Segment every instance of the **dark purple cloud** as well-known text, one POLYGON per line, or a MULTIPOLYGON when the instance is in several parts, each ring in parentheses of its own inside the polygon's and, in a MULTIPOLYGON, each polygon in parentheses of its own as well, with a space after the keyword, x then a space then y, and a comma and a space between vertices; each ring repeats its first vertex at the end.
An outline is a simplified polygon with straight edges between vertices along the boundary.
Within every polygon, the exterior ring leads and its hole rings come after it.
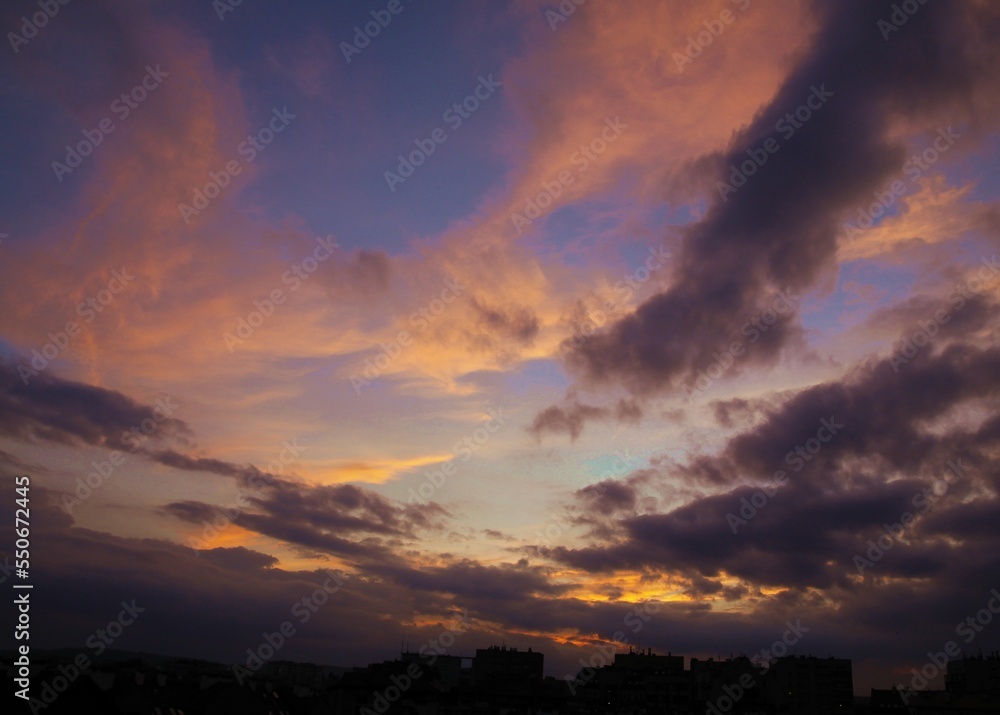
POLYGON ((635 399, 621 399, 612 407, 582 404, 572 392, 563 406, 551 406, 538 413, 527 431, 538 440, 546 433, 567 434, 573 442, 579 437, 588 421, 597 419, 606 420, 612 419, 620 423, 638 424, 644 415, 640 404, 635 399))
MULTIPOLYGON (((329 571, 290 571, 276 566, 273 557, 243 548, 195 552, 167 541, 119 537, 78 527, 56 504, 58 495, 39 488, 35 494, 35 547, 44 556, 34 569, 36 623, 31 637, 37 648, 66 647, 86 651, 85 640, 117 614, 120 602, 133 600, 146 611, 115 643, 115 647, 236 662, 285 620, 293 621, 297 631, 281 652, 281 658, 345 665, 386 659, 398 652, 400 636, 415 645, 439 635, 454 614, 466 610, 475 626, 457 642, 452 652, 466 654, 496 642, 498 625, 508 643, 544 651, 548 671, 558 676, 575 673, 580 657, 589 658, 600 644, 621 630, 630 643, 699 656, 758 651, 780 636, 786 620, 799 619, 810 631, 802 646, 810 652, 922 661, 925 650, 954 636, 955 621, 982 607, 990 590, 976 591, 1000 565, 994 551, 980 550, 948 571, 949 579, 930 581, 918 587, 905 583, 858 586, 852 597, 833 587, 821 598, 804 591, 787 591, 765 597, 753 586, 718 587, 719 578, 692 574, 688 593, 728 597, 745 596, 751 612, 713 612, 704 601, 660 603, 648 621, 635 616, 635 605, 613 599, 603 602, 582 601, 566 593, 567 584, 555 585, 553 568, 527 562, 487 564, 461 559, 421 568, 386 561, 349 572, 342 588, 302 624, 291 610, 321 587, 329 571), (550 633, 576 633, 578 645, 559 643, 550 633), (425 625, 413 625, 416 614, 425 625)), ((993 636, 985 632, 975 646, 994 647, 993 636)), ((9 504, 2 505, 0 516, 9 516, 9 504)))
POLYGON ((141 404, 119 392, 57 377, 49 370, 29 378, 26 384, 17 370, 18 364, 3 360, 0 364, 0 431, 19 441, 48 441, 71 445, 85 444, 116 449, 129 448, 147 439, 189 443, 191 431, 184 421, 170 416, 177 408, 176 403, 168 396, 151 405, 141 404))
POLYGON ((904 145, 889 137, 892 124, 903 118, 933 134, 940 125, 983 124, 984 118, 975 108, 996 101, 997 89, 990 66, 998 61, 994 36, 1000 25, 1000 9, 991 5, 924 4, 888 42, 877 29, 877 21, 892 14, 892 2, 847 2, 813 5, 819 28, 810 48, 773 97, 744 129, 736 133, 724 154, 703 159, 719 181, 731 182, 731 167, 748 160, 747 150, 758 152, 771 139, 779 146, 734 193, 716 194, 705 218, 689 229, 677 258, 674 285, 641 304, 636 311, 567 351, 567 366, 588 385, 621 385, 638 395, 672 391, 696 378, 699 371, 713 364, 714 354, 739 339, 747 350, 727 374, 735 375, 752 366, 771 365, 787 347, 801 343, 802 332, 796 320, 797 306, 777 316, 765 333, 741 328, 768 309, 780 290, 800 293, 812 287, 824 272, 832 271, 843 214, 870 199, 872 192, 898 171, 904 157, 904 145), (797 129, 785 118, 809 101, 813 107, 797 129), (832 93, 820 102, 818 92, 832 93))
MULTIPOLYGON (((893 367, 891 356, 869 361, 844 377, 801 390, 779 404, 764 403, 762 420, 730 438, 719 454, 696 457, 686 464, 666 466, 644 489, 681 479, 715 486, 715 492, 666 512, 641 510, 628 481, 604 485, 605 500, 596 499, 596 485, 579 490, 575 504, 583 519, 602 526, 591 531, 589 545, 574 547, 534 546, 529 553, 599 576, 620 573, 662 574, 689 584, 685 592, 700 599, 743 595, 744 602, 767 610, 780 602, 812 615, 876 652, 912 641, 906 634, 925 618, 938 619, 938 631, 946 641, 949 618, 953 638, 955 623, 983 606, 999 572, 1000 462, 995 447, 1000 431, 1000 350, 940 335, 940 344, 929 345, 901 366, 893 367), (814 439, 823 420, 836 428, 828 440, 797 451, 814 439), (886 615, 885 599, 908 605, 886 615), (976 419, 953 419, 957 414, 976 414, 976 419), (773 592, 764 599, 759 588, 773 592)), ((995 310, 968 324, 970 340, 995 323, 995 310)), ((983 649, 997 643, 997 634, 983 635, 983 649)))
POLYGON ((321 553, 341 556, 360 563, 371 561, 396 561, 399 557, 394 550, 403 543, 416 541, 419 531, 441 531, 450 514, 436 503, 403 505, 392 501, 370 490, 351 484, 311 486, 267 475, 267 480, 252 481, 250 491, 239 495, 242 500, 232 504, 215 505, 190 500, 169 503, 163 507, 163 512, 194 525, 211 525, 216 517, 224 516, 223 528, 234 522, 245 529, 289 543, 306 553, 321 553))

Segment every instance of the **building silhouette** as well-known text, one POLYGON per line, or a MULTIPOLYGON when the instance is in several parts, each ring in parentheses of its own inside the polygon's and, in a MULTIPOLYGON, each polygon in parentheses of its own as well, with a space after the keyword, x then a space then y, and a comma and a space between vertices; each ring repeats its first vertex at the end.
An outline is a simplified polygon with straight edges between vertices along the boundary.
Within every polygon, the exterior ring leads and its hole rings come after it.
POLYGON ((974 657, 965 656, 961 659, 949 661, 945 681, 945 691, 957 697, 965 697, 973 695, 985 695, 1000 699, 1000 653, 994 652, 985 657, 981 655, 974 657))
POLYGON ((475 657, 472 662, 472 681, 474 685, 484 685, 488 683, 514 683, 539 681, 543 678, 544 656, 539 652, 533 652, 530 647, 526 652, 504 646, 492 646, 485 649, 477 649, 475 657))
MULTIPOLYGON (((39 655, 32 663, 33 697, 42 684, 56 684, 43 711, 48 715, 64 713, 98 713, 109 715, 473 715, 484 713, 511 715, 721 715, 880 715, 885 713, 943 715, 1000 713, 1000 654, 964 658, 948 663, 944 691, 872 690, 869 698, 854 698, 851 660, 797 655, 777 658, 765 665, 741 656, 724 660, 691 658, 686 669, 684 655, 656 654, 651 648, 614 654, 603 666, 585 666, 572 678, 544 677, 544 654, 501 645, 477 649, 474 656, 432 655, 402 651, 396 659, 348 669, 285 661, 267 662, 250 676, 237 677, 232 667, 203 661, 121 653, 95 664, 68 680, 65 676, 73 655, 62 651, 39 655)), ((0 668, 13 675, 13 657, 0 658, 0 668)), ((28 705, 19 700, 13 712, 30 712, 28 705)))
POLYGON ((829 658, 823 659, 806 656, 786 656, 775 661, 764 677, 765 701, 775 706, 779 712, 795 715, 833 715, 850 711, 854 705, 853 682, 851 661, 847 659, 829 658))

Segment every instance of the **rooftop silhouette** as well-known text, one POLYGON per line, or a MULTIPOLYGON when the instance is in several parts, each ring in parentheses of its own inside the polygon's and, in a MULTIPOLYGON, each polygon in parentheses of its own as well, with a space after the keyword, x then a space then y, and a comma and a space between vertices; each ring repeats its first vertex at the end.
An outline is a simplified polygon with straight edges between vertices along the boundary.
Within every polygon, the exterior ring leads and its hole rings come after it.
MULTIPOLYGON (((69 651, 47 651, 33 663, 33 700, 15 712, 130 714, 135 715, 249 715, 275 713, 322 715, 384 715, 390 713, 629 714, 719 715, 723 713, 803 715, 901 713, 1000 713, 1000 653, 967 657, 948 662, 945 690, 873 689, 869 697, 854 697, 851 659, 794 654, 761 662, 742 656, 725 659, 703 659, 656 653, 650 648, 615 654, 609 664, 583 667, 572 678, 543 677, 544 653, 502 646, 476 649, 474 656, 422 654, 403 650, 397 659, 348 668, 284 661, 269 661, 248 677, 240 674, 238 667, 204 661, 111 651, 84 671, 75 667, 69 651)), ((0 661, 12 676, 14 657, 7 655, 0 661)))

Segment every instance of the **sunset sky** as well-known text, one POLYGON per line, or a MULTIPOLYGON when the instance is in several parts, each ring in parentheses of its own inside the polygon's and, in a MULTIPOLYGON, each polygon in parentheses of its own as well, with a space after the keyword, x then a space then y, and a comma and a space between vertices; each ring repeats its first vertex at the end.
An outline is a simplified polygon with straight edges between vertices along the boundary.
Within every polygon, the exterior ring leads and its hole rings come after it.
MULTIPOLYGON (((986 1, 916 3, 725 0, 378 2, 69 2, 48 18, 35 1, 15 0, 0 12, 6 40, 0 58, 0 459, 5 524, 13 524, 14 476, 31 475, 33 646, 78 648, 132 599, 146 609, 113 647, 239 662, 333 571, 347 580, 274 657, 349 666, 395 657, 403 639, 416 651, 466 611, 474 624, 448 652, 466 655, 496 642, 545 652, 547 674, 562 678, 609 643, 701 657, 760 653, 796 621, 808 628, 795 653, 854 658, 856 691, 903 682, 951 639, 971 654, 1000 647, 1000 623, 961 628, 1000 588, 1000 132, 1000 5, 986 1), (645 621, 628 615, 647 601, 659 609, 645 621)), ((3 578, 10 582, 14 535, 5 525, 3 578)))

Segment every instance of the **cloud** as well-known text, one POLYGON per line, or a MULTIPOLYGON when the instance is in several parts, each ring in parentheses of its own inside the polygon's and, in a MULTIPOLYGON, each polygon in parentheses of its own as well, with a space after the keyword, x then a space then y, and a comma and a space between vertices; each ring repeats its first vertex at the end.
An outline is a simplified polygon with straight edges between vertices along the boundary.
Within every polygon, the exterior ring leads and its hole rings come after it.
POLYGON ((453 595, 461 601, 492 602, 502 603, 522 600, 537 595, 559 595, 569 590, 571 585, 554 583, 549 579, 550 570, 544 567, 532 566, 524 559, 515 564, 487 565, 468 559, 464 559, 444 566, 416 569, 397 566, 370 566, 371 570, 380 575, 393 578, 399 585, 417 590, 448 593, 453 595))
POLYGON ((174 469, 210 473, 246 482, 251 479, 274 479, 272 475, 247 464, 242 465, 214 458, 188 455, 171 448, 150 448, 149 442, 191 446, 195 435, 185 421, 169 416, 180 408, 171 398, 162 398, 152 405, 142 404, 117 391, 64 379, 51 369, 30 378, 26 386, 17 371, 18 365, 10 361, 0 361, 0 425, 11 438, 28 443, 40 440, 72 446, 90 445, 111 450, 127 450, 174 469))
MULTIPOLYGON (((997 9, 983 4, 966 6, 960 14, 932 4, 923 8, 888 42, 873 28, 891 8, 889 3, 813 5, 819 27, 811 48, 798 62, 774 96, 732 140, 726 151, 707 158, 718 181, 733 182, 730 166, 740 166, 771 139, 779 148, 733 192, 714 198, 704 218, 686 230, 672 286, 644 302, 638 309, 569 352, 566 364, 588 385, 621 385, 636 394, 670 391, 712 362, 713 352, 727 347, 740 323, 763 311, 777 290, 806 290, 834 268, 842 215, 867 200, 903 164, 905 147, 888 136, 902 118, 930 132, 942 121, 959 124, 983 117, 975 108, 996 105, 996 87, 977 55, 992 52, 986 30, 1000 23, 997 9), (810 101, 809 118, 793 128, 786 116, 810 101)), ((780 317, 731 372, 734 376, 750 367, 770 365, 789 347, 801 342, 802 333, 791 312, 780 317)))
MULTIPOLYGON (((635 513, 644 492, 643 488, 653 479, 653 472, 649 470, 639 470, 619 479, 604 479, 575 491, 575 496, 583 505, 584 513, 596 514, 604 517, 625 512, 635 513)), ((581 523, 586 521, 586 517, 581 517, 581 523)))
MULTIPOLYGON (((488 646, 502 633, 522 647, 531 646, 546 654, 547 669, 558 674, 576 672, 579 660, 623 630, 632 643, 637 633, 626 619, 636 604, 616 597, 588 602, 570 595, 574 582, 550 567, 526 562, 486 564, 463 558, 417 569, 393 560, 374 562, 361 569, 330 568, 342 574, 343 585, 303 624, 291 609, 318 590, 331 573, 321 569, 289 570, 278 567, 270 556, 244 548, 194 551, 166 541, 115 536, 78 527, 56 504, 56 494, 32 487, 34 547, 50 556, 32 565, 39 620, 31 633, 39 648, 66 647, 82 650, 89 635, 115 615, 122 600, 133 600, 146 611, 115 647, 241 663, 261 637, 291 620, 296 631, 282 651, 282 658, 332 664, 384 660, 398 651, 400 632, 413 644, 439 635, 441 625, 466 608, 474 625, 463 637, 463 650, 488 646)), ((689 654, 711 654, 722 648, 756 652, 779 636, 787 619, 799 619, 810 631, 809 649, 815 652, 922 658, 927 643, 953 639, 955 620, 981 608, 990 590, 976 590, 999 566, 995 549, 976 548, 964 560, 951 560, 949 578, 919 583, 890 582, 877 589, 861 586, 853 600, 834 588, 822 599, 803 593, 775 593, 765 598, 757 588, 692 571, 684 582, 693 597, 728 597, 747 592, 750 610, 718 611, 699 601, 661 602, 641 630, 642 645, 689 654)), ((0 505, 0 516, 10 516, 12 506, 0 505)), ((988 646, 988 632, 978 642, 988 646)))
POLYGON ((480 315, 479 325, 488 333, 496 335, 500 341, 511 340, 519 344, 530 345, 537 334, 539 329, 539 320, 532 310, 524 306, 512 305, 508 307, 489 307, 475 298, 471 302, 472 306, 480 315))
POLYGON ((945 343, 936 349, 926 348, 896 370, 891 357, 869 361, 844 377, 800 390, 776 407, 768 407, 766 418, 731 437, 716 456, 698 456, 658 474, 653 483, 677 480, 713 485, 715 491, 668 512, 635 513, 635 493, 623 485, 603 483, 604 493, 598 500, 596 486, 578 492, 590 518, 605 525, 604 537, 587 547, 542 547, 534 552, 574 568, 597 573, 643 570, 688 574, 692 579, 733 579, 755 587, 782 588, 801 593, 823 588, 830 598, 853 605, 874 595, 873 586, 893 579, 919 592, 930 577, 942 584, 968 583, 967 591, 987 587, 989 581, 970 566, 993 560, 995 534, 986 526, 1000 511, 1000 463, 992 446, 1000 430, 1000 350, 961 342, 945 343), (901 521, 905 512, 916 518, 890 552, 866 573, 859 571, 852 557, 869 552, 870 544, 901 521), (967 467, 942 491, 942 480, 957 459, 967 467), (624 511, 609 523, 607 515, 624 511), (970 548, 982 556, 969 558, 970 548))
POLYGON ((50 370, 27 378, 27 385, 17 369, 24 366, 9 360, 0 360, 0 426, 7 435, 22 441, 43 440, 65 444, 86 444, 115 449, 127 443, 126 436, 134 429, 139 429, 144 440, 147 433, 150 439, 188 443, 192 434, 186 422, 169 416, 175 406, 169 400, 153 405, 143 405, 119 392, 58 377, 50 370), (143 427, 144 423, 156 425, 155 432, 143 427))
POLYGON ((516 539, 511 535, 496 529, 484 529, 483 533, 491 539, 505 541, 515 541, 516 539))
POLYGON ((564 432, 569 434, 571 440, 575 441, 582 432, 585 422, 589 418, 604 417, 608 413, 605 408, 576 403, 566 408, 551 406, 539 413, 534 419, 528 430, 539 438, 545 432, 564 432))
MULTIPOLYGON (((400 505, 368 489, 350 484, 311 486, 267 475, 266 482, 256 481, 250 484, 252 490, 242 495, 247 505, 230 521, 245 530, 288 543, 304 553, 320 552, 347 558, 362 563, 374 560, 396 560, 393 548, 404 542, 416 542, 419 531, 441 531, 450 514, 436 503, 400 505)), ((167 503, 162 512, 194 525, 212 524, 221 507, 202 502, 187 500, 167 503)))
POLYGON ((338 300, 353 300, 358 302, 382 296, 389 288, 394 272, 394 260, 385 251, 377 250, 355 249, 354 251, 337 256, 329 269, 320 274, 320 280, 327 288, 331 297, 338 300))
POLYGON ((156 462, 180 470, 193 471, 211 473, 221 476, 237 478, 244 482, 254 478, 273 478, 273 475, 264 472, 251 465, 239 465, 223 460, 213 458, 189 456, 172 450, 140 450, 141 453, 156 462))
POLYGON ((634 425, 641 421, 644 412, 637 400, 621 398, 614 407, 607 407, 590 405, 579 402, 572 391, 565 406, 550 406, 537 414, 527 430, 539 441, 544 433, 566 433, 573 442, 581 435, 587 421, 612 418, 619 422, 634 425))

